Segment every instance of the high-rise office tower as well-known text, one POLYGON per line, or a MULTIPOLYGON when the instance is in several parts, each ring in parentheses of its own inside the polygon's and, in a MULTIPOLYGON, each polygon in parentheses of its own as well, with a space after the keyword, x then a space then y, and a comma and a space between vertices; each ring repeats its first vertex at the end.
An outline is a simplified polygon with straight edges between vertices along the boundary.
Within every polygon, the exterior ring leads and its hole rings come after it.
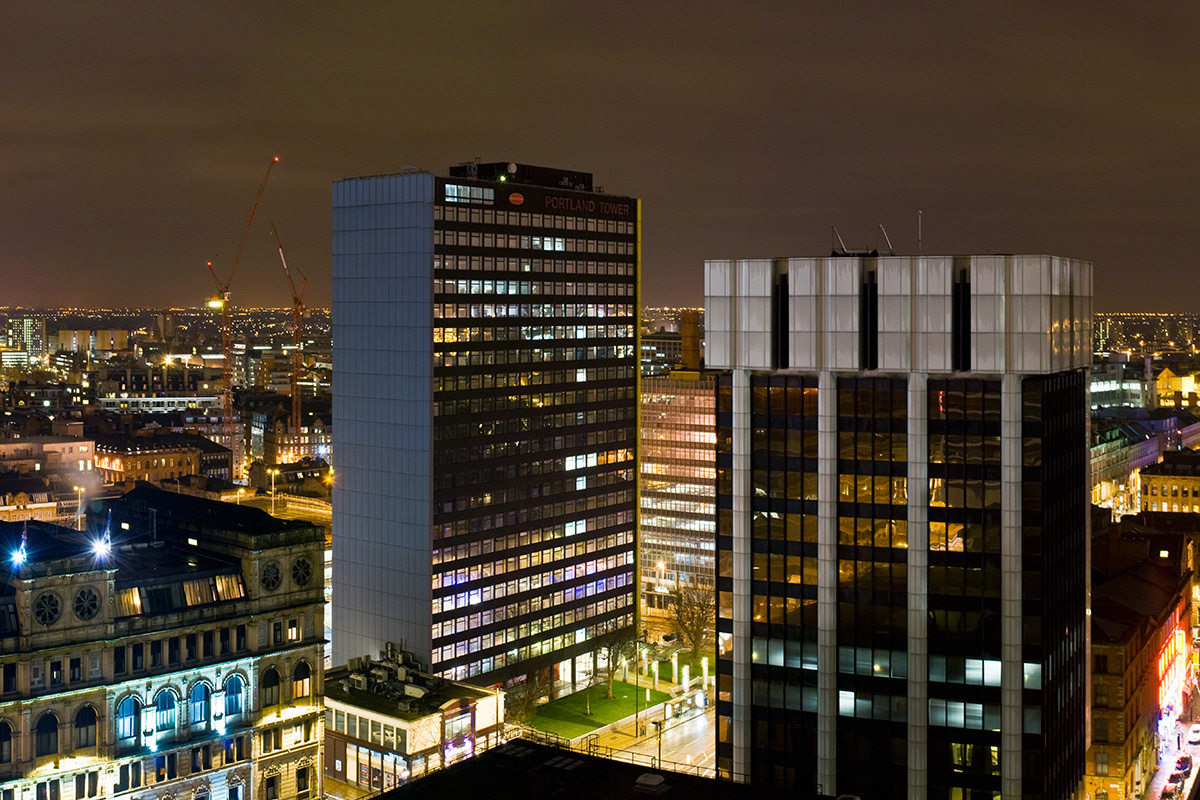
POLYGON ((718 383, 718 763, 721 773, 741 780, 877 798, 1067 798, 1083 775, 1086 735, 1088 562, 1088 373, 1091 351, 1091 265, 1045 256, 857 257, 708 262, 706 271, 708 364, 727 371, 718 383))
POLYGON ((32 361, 43 357, 47 352, 45 321, 42 317, 10 317, 8 321, 8 346, 25 350, 32 361))
POLYGON ((686 602, 710 598, 715 586, 715 373, 678 370, 665 377, 643 377, 641 391, 641 426, 640 563, 643 605, 648 615, 670 619, 673 599, 683 590, 690 592, 686 602))
POLYGON ((632 627, 634 606, 639 200, 596 191, 590 174, 510 164, 465 164, 442 177, 419 171, 343 180, 333 186, 333 427, 337 433, 334 489, 333 624, 334 662, 378 652, 390 641, 415 654, 434 674, 490 683, 556 667, 565 680, 600 633, 632 627))

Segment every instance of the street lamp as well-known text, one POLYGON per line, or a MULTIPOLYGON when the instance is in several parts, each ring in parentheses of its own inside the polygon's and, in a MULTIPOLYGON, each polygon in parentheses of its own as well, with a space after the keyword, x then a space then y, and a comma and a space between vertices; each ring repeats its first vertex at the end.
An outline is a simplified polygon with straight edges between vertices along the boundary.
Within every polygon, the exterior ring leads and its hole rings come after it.
POLYGON ((634 641, 634 660, 635 674, 634 678, 635 698, 635 719, 634 734, 635 738, 640 737, 640 683, 639 678, 640 674, 641 648, 642 641, 639 639, 634 641))
POLYGON ((83 520, 82 497, 86 487, 78 486, 74 486, 73 488, 78 494, 76 519, 77 530, 83 530, 83 520))
POLYGON ((656 766, 661 769, 662 761, 661 757, 662 735, 664 722, 661 720, 653 720, 651 724, 655 725, 658 742, 657 750, 658 749, 657 761, 656 766))
POLYGON ((241 500, 244 493, 244 488, 239 488, 237 492, 237 504, 240 505, 241 500))
POLYGON ((275 478, 279 473, 279 469, 268 469, 267 471, 271 478, 271 493, 272 501, 271 512, 274 516, 276 507, 275 490, 275 478))

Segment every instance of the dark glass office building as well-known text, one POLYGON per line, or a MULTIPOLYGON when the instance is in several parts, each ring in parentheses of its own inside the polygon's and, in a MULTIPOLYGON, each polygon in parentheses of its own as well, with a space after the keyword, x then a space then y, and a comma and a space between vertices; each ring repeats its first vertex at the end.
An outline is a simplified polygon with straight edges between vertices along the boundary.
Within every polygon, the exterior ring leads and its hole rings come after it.
POLYGON ((1067 798, 1083 778, 1086 726, 1088 418, 1091 270, 1086 263, 1043 257, 844 258, 708 262, 708 364, 728 370, 718 384, 718 765, 722 775, 758 784, 875 798, 1067 798))
POLYGON ((333 188, 334 428, 337 432, 334 495, 333 627, 335 662, 372 653, 390 640, 417 654, 433 673, 490 684, 551 667, 568 679, 576 658, 591 653, 594 636, 633 625, 636 492, 637 324, 640 201, 597 191, 590 174, 509 164, 463 164, 444 178, 420 171, 339 181, 333 188))

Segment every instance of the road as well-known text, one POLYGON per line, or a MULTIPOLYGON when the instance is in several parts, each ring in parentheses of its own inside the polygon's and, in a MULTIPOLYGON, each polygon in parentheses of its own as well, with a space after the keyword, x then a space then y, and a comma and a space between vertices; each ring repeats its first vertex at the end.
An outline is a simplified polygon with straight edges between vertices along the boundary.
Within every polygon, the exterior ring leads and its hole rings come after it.
MULTIPOLYGON (((712 776, 715 765, 715 710, 711 706, 704 710, 696 709, 686 717, 667 720, 661 732, 661 757, 663 768, 712 776)), ((601 735, 596 743, 600 748, 610 749, 612 758, 647 765, 658 762, 660 745, 657 727, 647 724, 645 736, 634 737, 628 728, 601 735)))

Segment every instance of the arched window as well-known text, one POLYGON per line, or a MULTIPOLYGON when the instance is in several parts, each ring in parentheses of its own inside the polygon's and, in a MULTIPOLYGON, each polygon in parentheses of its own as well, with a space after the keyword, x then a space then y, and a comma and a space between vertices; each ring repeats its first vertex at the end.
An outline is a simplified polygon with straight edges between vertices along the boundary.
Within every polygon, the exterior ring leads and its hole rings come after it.
POLYGON ((202 729, 206 727, 209 721, 210 713, 210 700, 211 694, 208 686, 201 682, 192 689, 190 697, 190 722, 193 727, 202 729))
POLYGON ((53 713, 46 713, 39 720, 36 727, 36 756, 52 755, 58 753, 58 729, 59 721, 53 713))
POLYGON ((136 697, 128 696, 118 706, 116 717, 116 730, 118 740, 136 739, 139 732, 140 704, 136 697))
POLYGON ((7 722, 0 722, 0 763, 10 763, 12 760, 12 730, 10 726, 7 722))
POLYGON ((96 738, 97 716, 95 710, 90 706, 85 706, 78 711, 75 720, 75 748, 91 747, 96 745, 96 738))
POLYGON ((176 726, 176 702, 174 694, 168 690, 164 690, 158 695, 156 703, 156 731, 161 732, 173 731, 176 726))
POLYGON ((295 668, 293 676, 293 698, 295 699, 308 697, 311 692, 311 671, 307 662, 301 661, 295 668))
POLYGON ((261 706, 264 708, 280 704, 280 677, 278 671, 273 667, 267 670, 262 677, 261 686, 261 706))
POLYGON ((241 714, 243 710, 243 697, 244 685, 242 679, 237 675, 233 675, 225 682, 225 716, 229 716, 241 714))

